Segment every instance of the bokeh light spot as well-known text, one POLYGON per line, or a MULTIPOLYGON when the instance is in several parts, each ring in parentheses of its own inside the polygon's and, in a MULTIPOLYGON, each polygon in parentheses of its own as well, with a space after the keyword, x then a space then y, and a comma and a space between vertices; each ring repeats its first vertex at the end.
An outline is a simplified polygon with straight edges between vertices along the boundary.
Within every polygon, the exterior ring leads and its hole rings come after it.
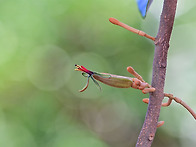
POLYGON ((54 46, 45 46, 37 48, 33 53, 30 54, 29 59, 27 65, 27 72, 29 80, 38 88, 43 90, 47 90, 51 91, 56 90, 62 87, 66 83, 70 76, 71 72, 70 67, 71 69, 70 62, 70 58, 68 54, 62 49, 58 47, 54 46))

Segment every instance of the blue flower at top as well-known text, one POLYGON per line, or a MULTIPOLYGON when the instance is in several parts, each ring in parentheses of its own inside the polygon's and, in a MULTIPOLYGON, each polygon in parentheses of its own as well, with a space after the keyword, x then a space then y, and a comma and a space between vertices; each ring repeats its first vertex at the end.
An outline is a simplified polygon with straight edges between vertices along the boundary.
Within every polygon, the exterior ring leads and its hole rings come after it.
POLYGON ((137 0, 137 4, 140 12, 143 18, 145 18, 147 11, 150 5, 153 0, 137 0))

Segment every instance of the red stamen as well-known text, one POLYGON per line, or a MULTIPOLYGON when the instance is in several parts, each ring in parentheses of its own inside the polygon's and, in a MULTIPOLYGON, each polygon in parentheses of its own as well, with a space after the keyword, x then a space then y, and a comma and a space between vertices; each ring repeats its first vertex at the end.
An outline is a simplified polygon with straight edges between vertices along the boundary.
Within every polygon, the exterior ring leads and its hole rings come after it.
POLYGON ((78 68, 76 70, 82 71, 90 75, 94 74, 95 73, 87 69, 83 66, 80 66, 76 64, 74 65, 78 68))

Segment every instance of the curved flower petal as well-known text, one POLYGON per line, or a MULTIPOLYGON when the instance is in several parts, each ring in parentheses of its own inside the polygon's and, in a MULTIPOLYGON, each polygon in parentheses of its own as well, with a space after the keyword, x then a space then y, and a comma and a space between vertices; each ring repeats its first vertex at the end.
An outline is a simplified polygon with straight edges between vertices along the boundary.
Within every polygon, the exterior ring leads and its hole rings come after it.
POLYGON ((89 83, 89 76, 88 76, 86 85, 85 85, 83 89, 79 90, 81 92, 85 91, 88 87, 89 83))

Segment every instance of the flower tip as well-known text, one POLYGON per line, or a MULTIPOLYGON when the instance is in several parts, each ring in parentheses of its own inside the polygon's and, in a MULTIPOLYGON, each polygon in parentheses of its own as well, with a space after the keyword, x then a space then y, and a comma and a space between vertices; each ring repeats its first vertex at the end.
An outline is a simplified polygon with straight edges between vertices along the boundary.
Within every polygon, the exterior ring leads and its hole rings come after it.
POLYGON ((76 68, 75 70, 77 71, 81 71, 80 68, 82 67, 79 65, 75 64, 76 68))
POLYGON ((80 66, 81 65, 75 64, 75 67, 79 68, 80 66))
POLYGON ((116 19, 112 17, 108 19, 110 20, 109 21, 113 24, 118 25, 119 23, 120 22, 116 19))
POLYGON ((134 67, 129 66, 128 68, 127 66, 127 71, 132 74, 136 73, 134 72, 136 71, 132 68, 134 67))

